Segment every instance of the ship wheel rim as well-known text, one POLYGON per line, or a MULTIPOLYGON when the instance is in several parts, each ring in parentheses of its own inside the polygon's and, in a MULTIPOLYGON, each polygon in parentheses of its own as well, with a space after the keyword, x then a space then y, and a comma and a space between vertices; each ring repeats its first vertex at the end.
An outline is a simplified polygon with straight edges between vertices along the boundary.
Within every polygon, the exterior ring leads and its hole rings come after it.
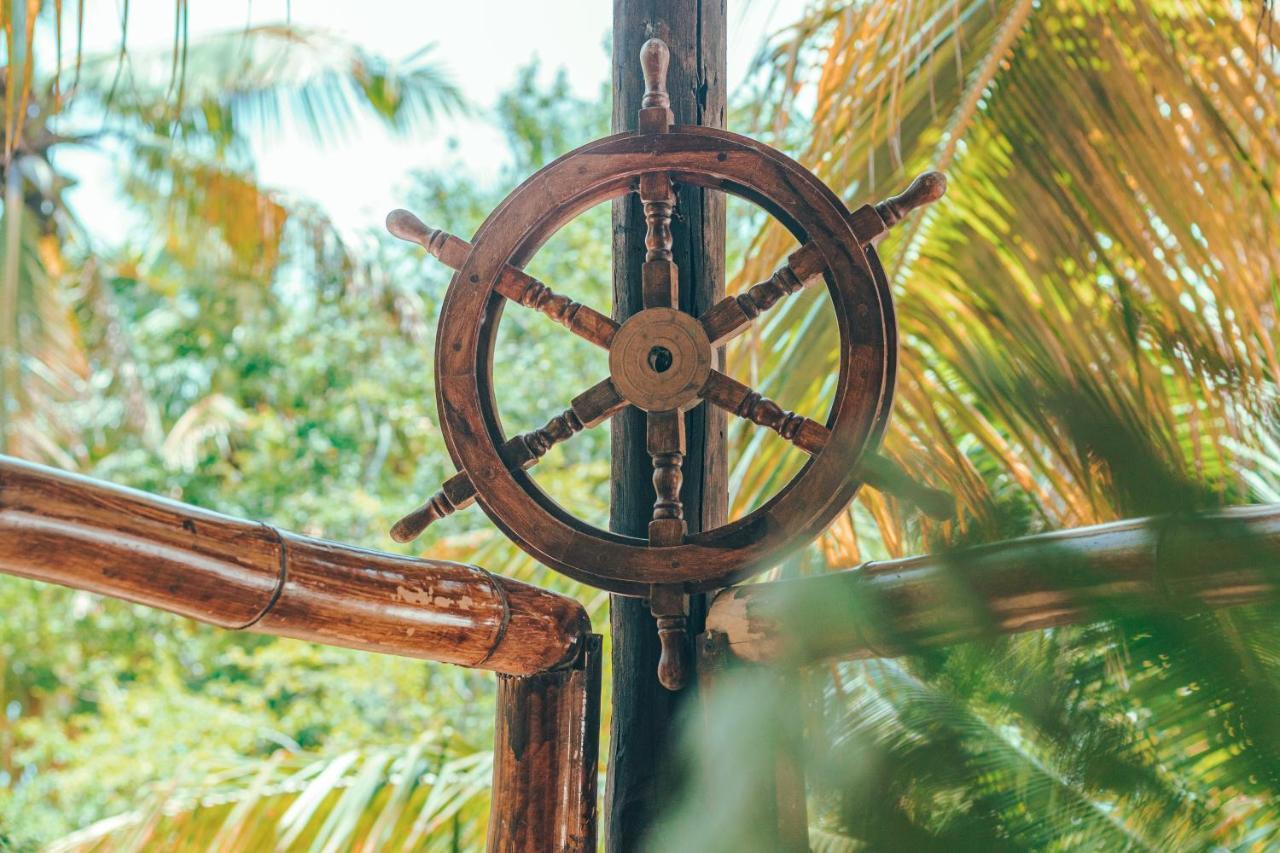
POLYGON ((598 140, 554 160, 515 189, 490 215, 475 236, 470 254, 453 278, 441 310, 436 349, 436 391, 443 435, 453 461, 477 483, 477 503, 502 531, 535 559, 576 580, 622 594, 645 595, 653 584, 674 584, 692 591, 722 586, 770 567, 821 532, 855 494, 862 481, 823 461, 841 460, 849 471, 878 444, 890 411, 896 362, 896 328, 888 286, 878 260, 854 238, 844 204, 813 174, 775 149, 736 134, 708 128, 675 126, 667 134, 620 134, 598 140), (827 421, 831 441, 764 504, 743 517, 708 531, 689 535, 681 545, 661 547, 590 525, 565 510, 522 470, 509 470, 499 450, 504 439, 492 382, 493 348, 505 300, 494 289, 504 263, 522 267, 557 230, 595 204, 627 194, 641 173, 666 171, 674 181, 720 190, 752 202, 775 217, 802 242, 814 241, 827 267, 824 275, 840 333, 839 377, 827 421), (759 185, 762 168, 791 193, 786 198, 759 185))

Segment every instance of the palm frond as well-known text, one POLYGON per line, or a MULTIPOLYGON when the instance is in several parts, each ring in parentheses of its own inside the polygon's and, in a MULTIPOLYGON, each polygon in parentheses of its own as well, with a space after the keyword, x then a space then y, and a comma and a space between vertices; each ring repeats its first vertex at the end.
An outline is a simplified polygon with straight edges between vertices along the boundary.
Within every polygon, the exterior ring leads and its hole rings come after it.
POLYGON ((56 446, 74 446, 75 440, 55 413, 57 404, 76 397, 88 371, 79 326, 67 299, 65 283, 68 274, 58 241, 26 204, 28 190, 41 199, 48 175, 35 157, 17 156, 3 170, 6 189, 3 243, 0 247, 0 268, 3 272, 0 348, 3 352, 4 392, 0 401, 0 420, 5 421, 8 452, 25 454, 28 458, 62 461, 66 454, 53 452, 56 446))
MULTIPOLYGON (((798 92, 783 108, 789 116, 812 113, 812 142, 795 153, 853 201, 870 197, 871 176, 901 175, 948 157, 951 192, 914 230, 888 239, 882 251, 895 275, 903 364, 887 453, 927 481, 955 492, 968 519, 996 518, 997 489, 1027 494, 1042 525, 1072 525, 1111 518, 1122 511, 1089 453, 1042 403, 1045 380, 1069 384, 1110 417, 1151 434, 1164 460, 1229 494, 1240 490, 1229 447, 1251 445, 1248 432, 1274 397, 1275 198, 1269 176, 1280 152, 1274 116, 1257 93, 1274 90, 1277 72, 1252 49, 1255 20, 1229 4, 1082 7, 1065 0, 1029 7, 1020 3, 915 3, 902 7, 824 2, 774 53, 777 74, 798 92), (1042 393, 1010 397, 1010 381, 1042 393)), ((748 339, 730 353, 731 364, 774 378, 783 403, 804 412, 823 411, 834 361, 834 333, 820 293, 779 306, 754 347, 748 339)), ((738 506, 758 502, 788 466, 785 448, 760 444, 739 460, 738 506)), ((793 243, 773 225, 762 231, 735 287, 760 279, 793 243)), ((904 530, 910 519, 895 504, 879 511, 885 522, 904 530)))
POLYGON ((278 752, 260 761, 248 761, 194 785, 166 784, 134 811, 100 821, 49 846, 48 850, 66 853, 146 847, 172 849, 307 849, 315 851, 471 849, 482 845, 493 754, 466 751, 428 737, 405 748, 350 751, 328 758, 278 752))
POLYGON ((164 133, 225 147, 249 132, 276 134, 286 122, 323 143, 341 140, 361 114, 371 116, 400 133, 423 128, 441 114, 462 109, 461 93, 443 71, 431 61, 429 46, 397 64, 364 50, 336 34, 283 25, 268 25, 227 32, 183 44, 180 84, 175 93, 173 55, 168 51, 83 57, 76 95, 95 102, 115 116, 135 119, 164 133))

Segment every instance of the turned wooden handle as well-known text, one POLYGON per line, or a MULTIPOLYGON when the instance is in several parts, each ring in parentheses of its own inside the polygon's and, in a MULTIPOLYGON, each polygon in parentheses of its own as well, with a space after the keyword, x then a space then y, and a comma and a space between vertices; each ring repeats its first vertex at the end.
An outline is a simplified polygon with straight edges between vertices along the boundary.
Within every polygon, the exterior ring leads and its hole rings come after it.
POLYGON ((459 472, 445 482, 439 491, 417 508, 398 520, 390 531, 391 537, 397 542, 406 543, 417 538, 433 523, 472 503, 475 498, 476 492, 473 482, 465 472, 459 472))
POLYGON ((671 100, 667 86, 667 74, 670 62, 670 54, 667 45, 659 39, 654 38, 647 41, 641 48, 640 56, 645 85, 645 92, 642 98, 638 118, 638 131, 645 134, 667 132, 674 121, 674 115, 671 109, 671 100))
POLYGON ((417 538, 433 523, 453 513, 455 509, 441 489, 426 502, 397 521, 390 530, 390 535, 393 540, 400 543, 407 543, 417 538))
POLYGON ((394 209, 386 216, 386 227, 388 232, 400 239, 426 246, 439 231, 428 227, 412 212, 402 209, 394 209))
POLYGON ((886 227, 892 227, 897 224, 911 211, 940 199, 946 193, 947 181, 943 172, 931 171, 920 175, 900 194, 891 197, 876 204, 875 209, 882 219, 886 227))
POLYGON ((677 691, 683 688, 687 682, 689 673, 687 626, 687 617, 681 615, 657 617, 656 621, 660 644, 660 656, 657 673, 659 681, 667 690, 677 691))
POLYGON ((667 86, 667 77, 670 60, 669 48, 661 39, 651 38, 643 44, 640 53, 641 65, 646 89, 641 102, 641 108, 657 108, 670 109, 670 98, 667 86))
POLYGON ((412 212, 402 209, 395 209, 386 216, 386 227, 389 233, 400 239, 420 245, 430 254, 455 270, 462 265, 470 251, 470 245, 456 236, 442 230, 429 227, 412 212))
POLYGON ((657 671, 659 681, 667 689, 673 691, 679 690, 687 683, 691 668, 689 656, 688 621, 689 599, 678 586, 666 585, 654 585, 650 591, 650 611, 655 618, 660 644, 660 656, 657 671))

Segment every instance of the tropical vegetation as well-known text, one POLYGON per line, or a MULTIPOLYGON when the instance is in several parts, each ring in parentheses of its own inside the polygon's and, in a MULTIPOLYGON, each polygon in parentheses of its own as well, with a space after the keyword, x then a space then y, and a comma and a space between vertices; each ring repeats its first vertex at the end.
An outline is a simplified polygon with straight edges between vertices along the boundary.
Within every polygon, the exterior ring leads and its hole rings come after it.
MULTIPOLYGON (((1280 135, 1272 6, 1221 1, 1096 3, 1089 0, 812 0, 803 17, 775 34, 734 103, 730 123, 791 153, 852 204, 885 196, 928 167, 948 172, 948 198, 879 246, 894 291, 902 341, 896 411, 884 451, 913 476, 956 495, 956 518, 943 523, 868 489, 816 544, 771 574, 778 577, 849 568, 861 562, 1146 514, 1280 500, 1280 437, 1275 422, 1280 135)), ((404 131, 466 106, 427 52, 396 64, 330 36, 280 24, 205 40, 180 38, 162 56, 78 56, 65 66, 15 61, 64 10, 53 1, 17 26, 8 2, 2 312, 4 451, 329 538, 386 548, 388 525, 450 472, 434 420, 430 349, 446 273, 383 238, 349 245, 314 206, 259 185, 245 140, 284 119, 328 137, 359 111, 404 131), (139 223, 125 247, 103 247, 67 206, 58 150, 95 145, 119 161, 122 210, 139 223)), ((793 676, 744 670, 715 695, 716 735, 691 721, 684 809, 654 831, 658 849, 756 849, 769 739, 801 731, 815 849, 1270 849, 1280 838, 1280 621, 1262 606, 1201 614, 1172 598, 1097 614, 1097 622, 876 661, 813 666, 793 676)), ((0 583, 0 847, 475 849, 484 833, 494 685, 482 674, 282 640, 232 635, 87 595, 7 579, 0 583)), ((413 174, 404 205, 465 236, 515 183, 550 158, 606 131, 608 98, 576 99, 562 80, 525 67, 492 113, 510 141, 510 164, 488 185, 450 161, 413 174)), ((823 412, 835 358, 827 297, 817 291, 784 302, 729 352, 730 371, 796 411, 823 412)), ((540 424, 577 390, 571 377, 601 373, 600 353, 513 310, 503 318, 499 397, 508 430, 540 424)), ((438 524, 415 549, 496 568, 579 597, 605 625, 607 597, 557 578, 518 554, 472 510, 438 524)), ((608 212, 598 207, 551 241, 532 270, 573 297, 608 305, 608 212)), ((555 449, 534 475, 558 499, 600 522, 608 502, 607 435, 597 431, 555 449)), ((802 462, 783 441, 734 425, 731 491, 737 513, 759 503, 802 462)), ((731 291, 765 278, 794 241, 777 225, 731 206, 731 291)))

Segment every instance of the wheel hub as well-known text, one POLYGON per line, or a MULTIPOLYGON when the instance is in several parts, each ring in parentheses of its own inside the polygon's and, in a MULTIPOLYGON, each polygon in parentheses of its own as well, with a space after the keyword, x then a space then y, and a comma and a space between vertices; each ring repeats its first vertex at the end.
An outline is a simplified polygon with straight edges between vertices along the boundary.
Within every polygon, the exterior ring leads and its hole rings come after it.
POLYGON ((619 392, 636 407, 648 412, 683 410, 690 408, 698 402, 712 366, 713 350, 707 335, 696 318, 671 308, 651 308, 633 315, 618 330, 609 353, 609 363, 612 379, 619 392))

